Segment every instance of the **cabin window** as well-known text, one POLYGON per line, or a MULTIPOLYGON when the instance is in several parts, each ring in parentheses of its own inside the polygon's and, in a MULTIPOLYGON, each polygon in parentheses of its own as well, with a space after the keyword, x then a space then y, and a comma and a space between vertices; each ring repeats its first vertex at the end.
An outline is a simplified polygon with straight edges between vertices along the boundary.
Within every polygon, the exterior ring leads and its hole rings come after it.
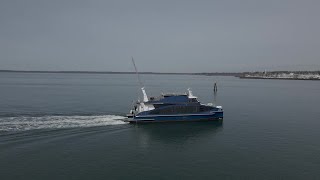
POLYGON ((190 101, 188 102, 198 102, 196 98, 192 98, 188 100, 190 101))
POLYGON ((168 107, 163 108, 159 109, 156 109, 151 112, 151 114, 166 114, 164 115, 173 114, 186 114, 199 112, 200 110, 199 106, 170 106, 168 107))
POLYGON ((200 112, 204 112, 209 111, 213 109, 212 107, 204 106, 200 106, 200 112))

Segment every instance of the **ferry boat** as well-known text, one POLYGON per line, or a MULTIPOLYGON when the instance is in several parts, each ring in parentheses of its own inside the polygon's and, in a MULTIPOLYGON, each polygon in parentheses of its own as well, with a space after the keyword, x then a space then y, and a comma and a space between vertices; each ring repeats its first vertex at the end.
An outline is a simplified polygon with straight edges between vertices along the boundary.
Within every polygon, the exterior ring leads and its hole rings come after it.
POLYGON ((143 85, 140 79, 139 74, 134 61, 132 56, 132 62, 136 72, 141 88, 143 95, 143 101, 137 101, 134 105, 129 114, 127 114, 128 119, 124 120, 131 123, 148 122, 159 122, 182 121, 202 121, 223 120, 223 111, 222 106, 215 106, 215 102, 217 90, 216 82, 214 88, 214 104, 210 103, 206 104, 202 104, 198 101, 197 97, 193 95, 191 90, 189 88, 187 93, 178 93, 180 94, 170 93, 162 94, 158 97, 152 97, 148 98, 147 94, 143 85))
POLYGON ((149 99, 144 88, 145 87, 141 88, 143 95, 143 101, 137 101, 134 105, 130 112, 127 116, 128 117, 127 122, 133 123, 148 122, 158 122, 181 121, 202 121, 223 120, 223 110, 222 106, 216 106, 211 103, 206 104, 202 104, 198 101, 197 97, 193 95, 191 90, 189 88, 187 93, 176 94, 170 93, 162 94, 158 97, 150 97, 149 99))

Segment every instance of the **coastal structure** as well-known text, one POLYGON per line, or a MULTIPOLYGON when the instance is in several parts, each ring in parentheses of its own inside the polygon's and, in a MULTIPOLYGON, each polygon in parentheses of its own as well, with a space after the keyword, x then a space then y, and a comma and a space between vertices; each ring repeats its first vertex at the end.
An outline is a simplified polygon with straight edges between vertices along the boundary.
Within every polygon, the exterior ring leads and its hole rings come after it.
POLYGON ((247 72, 240 76, 240 78, 257 79, 283 79, 302 80, 320 80, 320 71, 311 71, 307 72, 293 71, 277 71, 269 72, 266 71, 262 72, 247 72))

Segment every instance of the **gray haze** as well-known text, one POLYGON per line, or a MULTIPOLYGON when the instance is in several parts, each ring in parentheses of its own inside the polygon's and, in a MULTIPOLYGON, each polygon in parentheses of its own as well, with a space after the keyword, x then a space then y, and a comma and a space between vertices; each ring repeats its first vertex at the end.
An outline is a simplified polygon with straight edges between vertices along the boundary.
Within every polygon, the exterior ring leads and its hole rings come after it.
POLYGON ((134 71, 131 62, 131 55, 135 58, 140 71, 177 72, 225 72, 260 70, 295 70, 313 70, 320 69, 320 20, 320 0, 210 0, 206 1, 170 0, 78 0, 0 0, 0 69, 29 70, 86 70, 109 71, 134 71))

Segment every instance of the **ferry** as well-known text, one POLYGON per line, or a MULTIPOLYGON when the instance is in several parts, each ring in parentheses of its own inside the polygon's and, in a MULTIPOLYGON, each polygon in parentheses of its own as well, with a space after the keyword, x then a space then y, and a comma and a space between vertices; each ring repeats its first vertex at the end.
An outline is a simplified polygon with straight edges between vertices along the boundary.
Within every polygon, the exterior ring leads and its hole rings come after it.
POLYGON ((223 120, 223 110, 222 106, 215 106, 213 103, 203 104, 198 101, 197 97, 193 95, 191 90, 189 88, 187 93, 183 93, 177 94, 170 93, 162 94, 158 97, 148 97, 144 88, 141 88, 143 93, 143 101, 137 101, 134 105, 130 112, 127 116, 128 117, 127 122, 133 123, 148 122, 159 122, 182 121, 202 121, 223 120))
POLYGON ((132 62, 134 66, 141 88, 143 96, 143 100, 141 101, 139 100, 135 102, 132 108, 127 116, 129 118, 125 121, 132 123, 149 122, 160 122, 183 121, 204 121, 223 120, 223 110, 222 106, 216 106, 215 103, 217 87, 215 82, 214 89, 214 103, 203 104, 199 102, 197 97, 193 95, 191 89, 189 88, 186 93, 168 93, 162 94, 157 97, 148 97, 140 78, 134 61, 132 57, 132 62))

